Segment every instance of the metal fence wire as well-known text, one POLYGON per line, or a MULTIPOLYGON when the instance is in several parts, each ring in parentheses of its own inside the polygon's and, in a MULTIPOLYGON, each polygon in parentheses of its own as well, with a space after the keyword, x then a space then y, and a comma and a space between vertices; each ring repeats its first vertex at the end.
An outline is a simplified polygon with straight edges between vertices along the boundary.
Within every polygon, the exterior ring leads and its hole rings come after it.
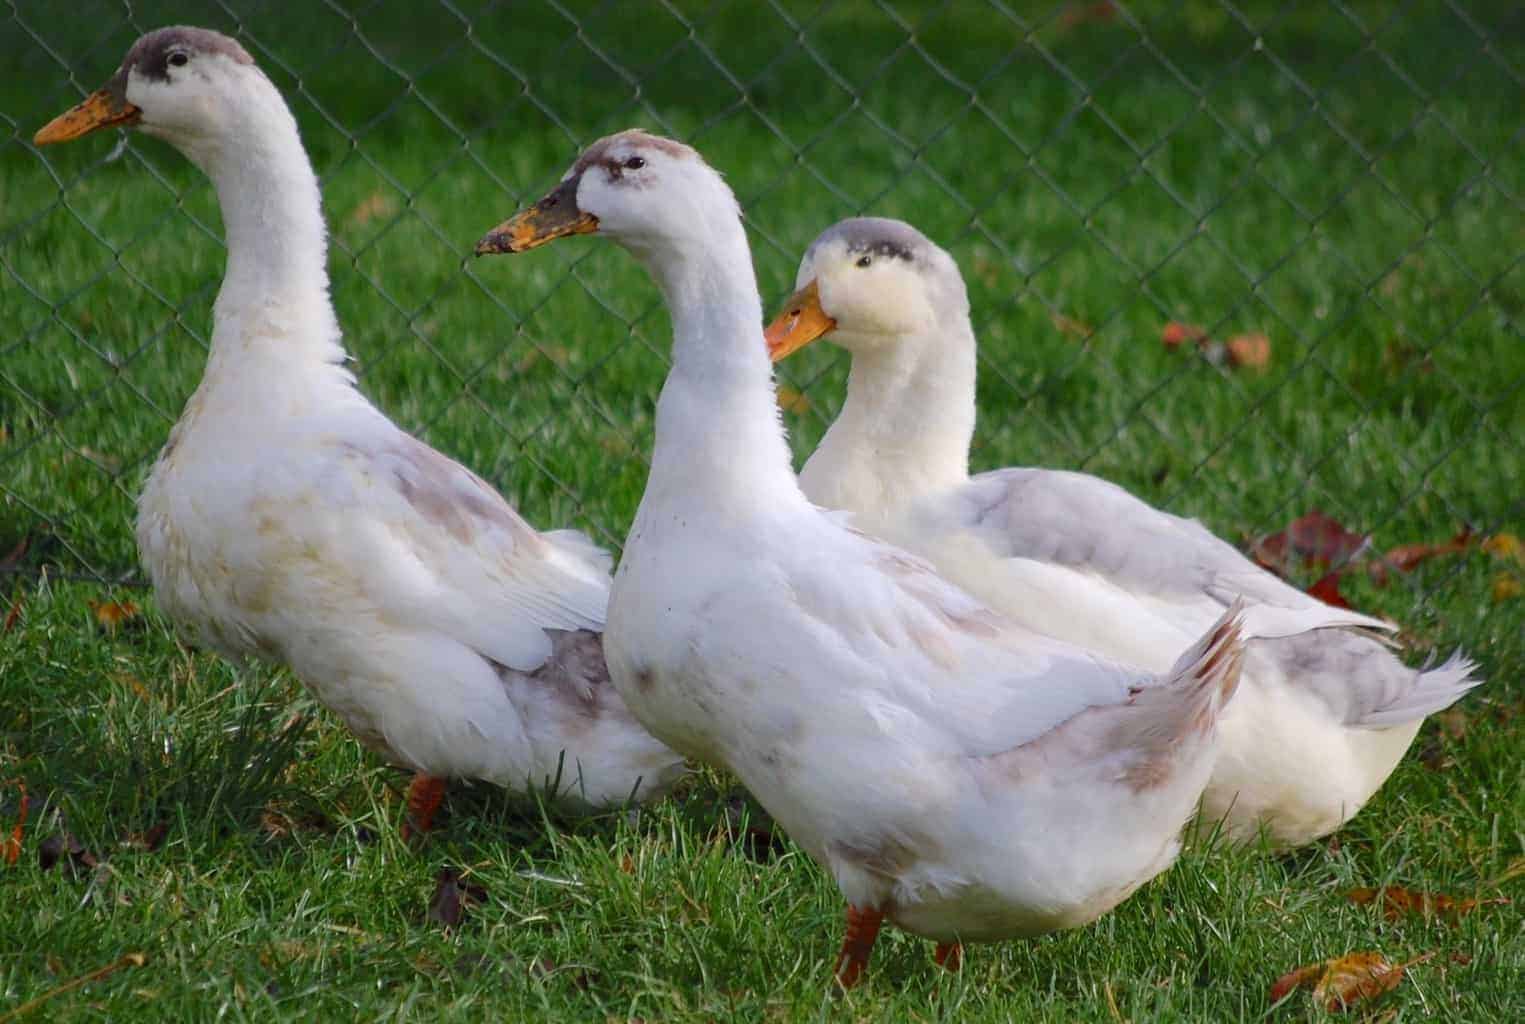
MULTIPOLYGON (((668 332, 656 292, 623 261, 590 244, 532 260, 472 263, 463 258, 480 233, 554 182, 582 144, 635 123, 691 141, 727 174, 743 203, 767 305, 787 295, 804 246, 836 218, 863 212, 905 217, 954 252, 968 280, 982 355, 976 468, 1027 462, 1101 473, 1238 541, 1271 532, 1313 507, 1387 544, 1511 530, 1524 510, 1521 329, 1525 17, 1516 3, 1249 3, 788 2, 503 3, 480 0, 55 4, 49 0, 0 7, 0 189, 0 556, 6 573, 141 584, 131 540, 133 501, 147 468, 200 375, 221 268, 220 222, 210 184, 163 144, 130 135, 37 150, 35 129, 107 79, 136 35, 165 23, 199 23, 237 36, 288 98, 324 186, 336 304, 364 387, 391 416, 492 480, 540 526, 578 526, 617 547, 638 499, 668 332)), ((786 417, 803 455, 842 401, 845 356, 819 345, 784 366, 786 417)), ((1414 615, 1468 581, 1458 562, 1409 576, 1393 611, 1414 615)))

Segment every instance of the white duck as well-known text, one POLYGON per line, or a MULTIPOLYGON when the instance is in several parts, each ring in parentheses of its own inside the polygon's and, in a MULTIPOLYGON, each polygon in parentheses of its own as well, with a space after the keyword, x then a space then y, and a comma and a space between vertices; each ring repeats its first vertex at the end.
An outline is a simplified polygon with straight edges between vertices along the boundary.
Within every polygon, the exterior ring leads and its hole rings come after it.
POLYGON ((1395 767, 1426 715, 1446 707, 1479 682, 1460 653, 1432 671, 1409 669, 1366 630, 1390 630, 1383 620, 1328 606, 1260 568, 1196 522, 1159 511, 1105 480, 1075 472, 1011 468, 970 477, 967 458, 975 421, 976 348, 964 283, 954 259, 907 223, 863 217, 844 221, 823 232, 802 259, 795 294, 767 330, 775 360, 826 334, 853 355, 847 397, 840 414, 799 476, 806 495, 828 508, 849 510, 860 527, 926 557, 958 584, 1030 628, 1157 672, 1170 666, 1181 646, 1216 620, 1235 597, 1284 612, 1289 626, 1313 631, 1249 643, 1240 693, 1223 719, 1220 758, 1204 799, 1203 816, 1240 841, 1265 833, 1278 845, 1298 845, 1338 828, 1364 805, 1395 767))
POLYGON ((140 37, 109 84, 36 133, 37 145, 62 142, 110 125, 129 125, 171 143, 214 180, 221 205, 229 250, 205 374, 151 472, 138 506, 137 544, 163 610, 198 640, 235 659, 250 655, 285 664, 369 747, 416 774, 409 797, 411 827, 426 830, 448 777, 467 777, 536 790, 559 780, 558 794, 574 804, 602 805, 659 793, 681 772, 681 759, 639 727, 608 682, 601 641, 610 583, 608 557, 577 531, 536 532, 481 478, 391 424, 355 387, 328 292, 325 231, 318 184, 282 96, 237 41, 209 30, 173 26, 140 37))
POLYGON ((1235 686, 1241 651, 1237 614, 1226 614, 1161 677, 1131 671, 1035 634, 997 615, 905 552, 860 533, 810 503, 798 487, 777 412, 757 290, 738 205, 719 175, 687 146, 634 131, 607 137, 587 149, 556 190, 485 237, 478 253, 523 251, 565 234, 598 231, 635 253, 662 288, 675 324, 671 370, 658 403, 650 477, 614 583, 606 643, 614 683, 643 724, 676 749, 733 772, 805 850, 831 873, 849 903, 847 931, 836 972, 844 987, 859 980, 882 917, 939 942, 938 961, 956 965, 960 942, 1036 934, 1092 921, 1170 863, 1212 767, 1217 711, 1235 686))

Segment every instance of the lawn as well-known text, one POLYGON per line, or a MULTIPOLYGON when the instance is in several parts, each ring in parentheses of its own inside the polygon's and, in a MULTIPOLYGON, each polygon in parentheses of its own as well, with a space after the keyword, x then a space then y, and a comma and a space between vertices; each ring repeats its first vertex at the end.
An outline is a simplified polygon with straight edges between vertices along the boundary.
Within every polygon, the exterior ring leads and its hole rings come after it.
MULTIPOLYGON (((0 1018, 47 995, 27 1019, 300 1018, 675 1020, 824 1018, 1001 1020, 1302 1019, 1321 1016, 1304 993, 1270 1011, 1271 981, 1297 965, 1361 949, 1404 959, 1434 953, 1373 1011, 1459 1020, 1525 1019, 1525 925, 1516 907, 1491 902, 1460 918, 1385 915, 1346 899, 1351 888, 1391 885, 1489 900, 1524 897, 1525 565, 1478 544, 1379 582, 1355 570, 1340 585, 1353 605, 1400 620, 1409 660, 1465 646, 1491 682, 1422 733, 1377 800, 1332 839, 1289 856, 1200 846, 1110 916, 1074 933, 971 949, 961 976, 936 970, 928 943, 887 931, 866 985, 843 1001, 825 996, 842 923, 835 886, 721 777, 699 771, 671 801, 638 812, 569 821, 482 786, 453 790, 443 830, 415 849, 397 838, 402 777, 362 752, 284 671, 227 664, 177 643, 134 565, 131 501, 201 370, 223 255, 213 190, 181 156, 151 139, 102 136, 38 152, 31 132, 108 77, 139 30, 178 20, 235 30, 289 98, 324 184, 335 300, 365 391, 396 420, 493 481, 538 525, 581 527, 616 551, 638 503, 670 327, 656 291, 628 257, 603 244, 569 242, 519 260, 470 261, 476 238, 555 181, 587 140, 634 123, 687 138, 727 175, 745 209, 766 305, 783 300, 804 246, 834 219, 863 211, 909 219, 948 247, 966 271, 982 347, 977 469, 1025 463, 1088 469, 1242 543, 1317 507, 1384 550, 1403 544, 1525 533, 1525 217, 1525 16, 1515 4, 1162 4, 897 3, 417 4, 132 3, 27 1, 0 10, 0 730, 0 830, 30 804, 19 863, 0 867, 0 1018), (1258 371, 1160 342, 1167 322, 1202 326, 1216 340, 1262 331, 1271 357, 1258 371), (112 630, 100 625, 102 602, 135 602, 144 612, 112 630)), ((786 364, 787 425, 803 460, 841 400, 846 358, 822 344, 786 364)))

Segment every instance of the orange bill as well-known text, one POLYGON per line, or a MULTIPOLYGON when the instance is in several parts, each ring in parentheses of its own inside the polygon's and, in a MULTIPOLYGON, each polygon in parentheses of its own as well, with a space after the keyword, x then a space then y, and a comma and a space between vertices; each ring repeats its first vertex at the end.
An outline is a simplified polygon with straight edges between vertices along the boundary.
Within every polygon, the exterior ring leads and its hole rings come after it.
POLYGON ((824 312, 820 304, 817 280, 813 279, 793 295, 764 332, 771 360, 777 362, 836 328, 836 321, 824 312))
POLYGON ((137 123, 141 116, 141 110, 108 87, 94 92, 74 107, 55 118, 34 134, 33 142, 39 146, 69 141, 103 128, 137 123))
POLYGON ((599 220, 591 214, 581 211, 575 202, 579 177, 571 177, 534 205, 524 209, 495 228, 479 241, 475 249, 476 255, 524 252, 564 236, 597 232, 599 220))

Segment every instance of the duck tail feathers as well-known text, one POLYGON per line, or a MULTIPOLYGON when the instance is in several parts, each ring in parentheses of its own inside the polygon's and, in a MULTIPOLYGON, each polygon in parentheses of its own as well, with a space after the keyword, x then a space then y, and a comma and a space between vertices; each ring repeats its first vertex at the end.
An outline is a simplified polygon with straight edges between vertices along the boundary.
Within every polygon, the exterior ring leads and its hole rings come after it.
POLYGON ((1431 668, 1429 663, 1415 673, 1412 685, 1402 688, 1387 702, 1364 713, 1352 725, 1368 728, 1380 728, 1411 722, 1447 708, 1473 688, 1485 681, 1475 674, 1478 666, 1458 649, 1440 666, 1431 668))
POLYGON ((1183 653, 1166 676, 1165 690, 1189 689, 1195 696, 1193 721, 1205 731, 1216 719, 1218 711, 1232 698, 1239 684, 1244 653, 1244 601, 1236 600, 1203 636, 1183 653))

